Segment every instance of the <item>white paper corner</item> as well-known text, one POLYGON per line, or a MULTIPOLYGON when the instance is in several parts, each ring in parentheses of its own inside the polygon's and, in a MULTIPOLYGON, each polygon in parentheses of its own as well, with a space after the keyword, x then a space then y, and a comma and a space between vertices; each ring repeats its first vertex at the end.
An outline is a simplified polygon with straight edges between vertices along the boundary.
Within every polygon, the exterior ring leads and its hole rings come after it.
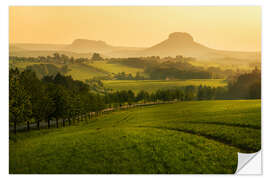
POLYGON ((255 153, 238 153, 238 162, 237 169, 235 173, 235 174, 240 175, 261 175, 262 173, 262 164, 261 150, 255 153))

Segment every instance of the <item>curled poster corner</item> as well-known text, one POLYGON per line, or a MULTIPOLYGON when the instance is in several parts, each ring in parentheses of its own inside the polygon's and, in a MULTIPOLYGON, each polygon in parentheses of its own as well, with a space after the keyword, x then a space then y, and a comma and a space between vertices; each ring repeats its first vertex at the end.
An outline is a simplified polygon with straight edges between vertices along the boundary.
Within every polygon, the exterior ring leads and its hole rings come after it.
POLYGON ((261 159, 261 151, 259 151, 255 153, 238 153, 238 162, 237 169, 235 173, 235 174, 240 175, 260 175, 262 174, 261 159))

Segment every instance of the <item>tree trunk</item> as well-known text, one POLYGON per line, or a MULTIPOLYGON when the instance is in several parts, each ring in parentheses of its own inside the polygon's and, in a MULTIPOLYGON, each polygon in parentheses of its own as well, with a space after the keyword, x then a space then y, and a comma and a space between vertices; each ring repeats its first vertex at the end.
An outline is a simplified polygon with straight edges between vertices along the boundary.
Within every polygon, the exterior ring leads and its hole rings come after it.
POLYGON ((16 121, 14 121, 14 134, 16 134, 16 121))
POLYGON ((40 121, 38 119, 37 124, 37 128, 40 129, 40 121))
POLYGON ((64 117, 62 121, 63 123, 63 127, 65 127, 65 121, 64 117))
POLYGON ((31 130, 30 129, 30 125, 28 120, 27 122, 27 131, 31 130))
POLYGON ((71 124, 71 120, 69 116, 68 120, 69 122, 69 127, 71 124))
POLYGON ((48 130, 50 127, 50 119, 48 119, 48 130))
POLYGON ((56 128, 58 128, 58 118, 56 118, 56 128))

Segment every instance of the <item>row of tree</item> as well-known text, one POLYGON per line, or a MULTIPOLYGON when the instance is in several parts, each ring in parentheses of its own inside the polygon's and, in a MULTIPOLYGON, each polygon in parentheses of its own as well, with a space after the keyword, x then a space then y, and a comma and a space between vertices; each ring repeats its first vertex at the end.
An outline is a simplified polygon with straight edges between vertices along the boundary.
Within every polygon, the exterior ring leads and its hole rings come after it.
POLYGON ((103 60, 99 53, 93 53, 92 57, 91 58, 83 57, 78 58, 70 57, 64 54, 55 53, 54 52, 52 56, 47 56, 29 57, 25 57, 11 56, 9 57, 10 61, 19 62, 29 62, 54 63, 65 64, 82 63, 86 62, 103 60))
POLYGON ((152 93, 142 90, 136 94, 132 90, 112 91, 105 91, 101 93, 91 93, 91 85, 98 87, 103 87, 102 81, 98 80, 89 81, 87 84, 77 80, 73 80, 71 76, 66 76, 59 74, 52 76, 45 76, 41 79, 37 78, 36 74, 32 71, 28 69, 21 72, 17 69, 10 69, 9 74, 9 115, 10 123, 14 125, 15 132, 17 123, 25 123, 36 122, 38 128, 41 121, 48 122, 48 127, 50 127, 50 120, 55 119, 57 128, 59 120, 63 120, 63 126, 66 119, 70 124, 73 119, 79 119, 83 117, 90 116, 90 112, 99 112, 107 108, 116 107, 120 107, 124 105, 130 105, 136 103, 140 103, 164 101, 181 101, 200 100, 223 99, 256 99, 261 98, 261 75, 260 70, 256 69, 250 73, 240 75, 226 87, 192 86, 188 86, 171 89, 158 90, 152 93))
POLYGON ((185 86, 185 87, 170 89, 163 89, 150 93, 146 91, 142 90, 140 91, 136 94, 131 90, 123 90, 109 93, 105 93, 105 103, 109 105, 110 107, 115 106, 121 106, 127 103, 130 105, 134 103, 144 103, 148 102, 167 101, 180 101, 201 100, 222 99, 227 98, 227 89, 224 87, 220 87, 198 86, 200 87, 192 86, 185 86))
MULTIPOLYGON (((107 63, 115 64, 119 64, 130 67, 144 69, 144 74, 148 74, 147 79, 202 79, 225 78, 229 76, 233 76, 237 73, 230 69, 224 70, 218 67, 210 67, 206 68, 202 66, 194 66, 191 62, 195 61, 195 59, 187 57, 179 56, 173 57, 166 57, 161 59, 158 57, 153 56, 151 57, 145 57, 123 58, 109 58, 103 59, 99 53, 93 53, 91 58, 76 58, 70 57, 64 54, 55 53, 51 56, 25 57, 10 56, 10 63, 12 67, 12 62, 28 62, 51 63, 56 63, 66 65, 77 63, 81 63, 82 64, 87 63, 91 63, 94 61, 99 61, 106 60, 107 63)), ((136 78, 129 74, 118 73, 111 78, 118 79, 126 79, 130 80, 145 79, 145 77, 141 76, 136 78)), ((106 76, 102 79, 107 79, 112 77, 106 76)))
POLYGON ((241 98, 260 99, 261 97, 261 70, 256 67, 255 68, 252 72, 248 73, 241 74, 237 76, 229 81, 228 86, 229 91, 228 94, 233 98, 241 98))
POLYGON ((236 72, 232 70, 228 69, 224 70, 218 67, 208 67, 208 68, 201 66, 195 66, 191 63, 196 59, 181 56, 177 56, 174 58, 170 57, 166 57, 161 59, 153 57, 146 58, 142 57, 138 58, 114 58, 108 59, 108 63, 115 64, 119 64, 135 68, 139 68, 144 69, 144 74, 148 74, 148 79, 160 80, 161 79, 195 79, 193 78, 200 79, 210 79, 225 78, 229 76, 233 76, 236 72))
POLYGON ((17 69, 11 69, 9 73, 9 111, 10 123, 14 124, 14 129, 16 132, 16 124, 27 122, 28 124, 32 121, 36 122, 38 127, 40 121, 48 121, 48 127, 50 127, 50 120, 55 119, 58 127, 58 119, 68 119, 69 123, 73 118, 79 118, 90 112, 97 112, 105 108, 104 97, 98 94, 90 92, 88 85, 80 81, 74 80, 69 76, 65 76, 58 74, 55 76, 46 76, 41 80, 38 79, 34 72, 27 70, 21 72, 17 69))
POLYGON ((118 73, 113 75, 113 79, 120 80, 142 80, 146 79, 144 76, 140 75, 140 72, 137 72, 135 76, 134 76, 130 73, 121 72, 120 74, 120 72, 118 73))

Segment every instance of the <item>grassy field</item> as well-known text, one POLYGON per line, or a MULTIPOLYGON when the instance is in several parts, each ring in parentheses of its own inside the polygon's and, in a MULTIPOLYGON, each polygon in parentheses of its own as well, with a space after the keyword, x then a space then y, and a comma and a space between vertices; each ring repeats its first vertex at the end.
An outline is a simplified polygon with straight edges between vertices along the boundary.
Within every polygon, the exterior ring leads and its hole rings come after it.
POLYGON ((94 61, 94 62, 90 64, 90 65, 111 73, 115 73, 115 74, 123 72, 132 74, 134 77, 138 71, 139 72, 141 73, 142 76, 142 74, 144 70, 145 69, 135 68, 131 67, 122 65, 120 64, 110 64, 105 61, 94 61))
MULTIPOLYGON (((108 73, 107 72, 101 69, 99 69, 90 65, 75 63, 73 64, 69 64, 68 66, 69 72, 65 75, 70 75, 74 78, 72 79, 80 80, 84 80, 92 78, 96 76, 104 76, 108 73)), ((25 69, 28 65, 29 66, 37 64, 48 64, 48 63, 24 62, 15 62, 17 63, 12 63, 11 62, 10 67, 16 67, 20 69, 21 70, 25 69)), ((50 64, 54 65, 60 68, 64 65, 61 64, 53 63, 49 63, 50 64)))
POLYGON ((94 67, 84 64, 70 64, 69 66, 68 64, 68 69, 70 69, 70 70, 67 74, 67 75, 71 75, 73 78, 74 79, 79 80, 83 80, 81 81, 92 78, 96 76, 105 76, 106 74, 107 73, 101 70, 97 69, 94 67))
POLYGON ((145 90, 149 92, 153 92, 159 89, 171 89, 176 87, 192 85, 196 86, 203 85, 211 86, 214 87, 225 86, 228 84, 222 79, 194 79, 190 80, 172 80, 168 81, 164 80, 136 80, 138 81, 132 80, 109 80, 103 81, 105 87, 110 88, 114 90, 127 90, 129 89, 135 91, 133 92, 138 92, 141 90, 145 90))
POLYGON ((111 113, 89 121, 74 126, 58 129, 35 131, 10 136, 9 169, 10 173, 129 173, 183 173, 187 174, 192 173, 234 173, 237 166, 237 152, 255 152, 259 150, 261 145, 261 100, 228 100, 226 101, 193 101, 142 107, 111 113))
MULTIPOLYGON (((107 62, 103 61, 94 61, 93 63, 85 64, 71 64, 67 66, 70 70, 67 75, 71 75, 74 79, 79 80, 84 80, 89 79, 94 77, 103 76, 110 73, 114 73, 116 74, 122 72, 131 73, 134 77, 138 71, 139 72, 143 75, 143 69, 135 68, 130 67, 119 64, 107 64, 107 62)), ((22 70, 29 66, 36 64, 41 64, 43 63, 29 62, 18 62, 14 63, 10 63, 10 67, 16 67, 22 70)), ((49 63, 56 66, 60 67, 62 66, 61 64, 53 63, 49 63)))
MULTIPOLYGON (((47 64, 45 63, 31 62, 18 62, 14 63, 10 63, 9 66, 11 67, 15 67, 13 68, 17 67, 17 68, 22 70, 26 68, 28 66, 34 65, 37 64, 47 64)), ((55 65, 57 66, 57 64, 52 64, 55 65)))

